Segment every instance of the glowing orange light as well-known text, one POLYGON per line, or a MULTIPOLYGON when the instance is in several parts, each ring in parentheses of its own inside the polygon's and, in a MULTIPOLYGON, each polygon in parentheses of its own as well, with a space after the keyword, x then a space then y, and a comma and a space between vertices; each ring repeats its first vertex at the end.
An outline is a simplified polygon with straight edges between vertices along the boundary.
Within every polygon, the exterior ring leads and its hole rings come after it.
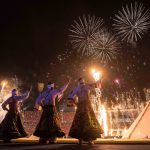
POLYGON ((2 85, 1 92, 2 93, 7 83, 6 81, 2 81, 2 85))
POLYGON ((117 79, 114 81, 118 84, 119 84, 119 80, 117 79))
POLYGON ((92 74, 92 75, 95 81, 98 81, 100 79, 101 73, 102 72, 99 72, 94 69, 91 70, 92 74))

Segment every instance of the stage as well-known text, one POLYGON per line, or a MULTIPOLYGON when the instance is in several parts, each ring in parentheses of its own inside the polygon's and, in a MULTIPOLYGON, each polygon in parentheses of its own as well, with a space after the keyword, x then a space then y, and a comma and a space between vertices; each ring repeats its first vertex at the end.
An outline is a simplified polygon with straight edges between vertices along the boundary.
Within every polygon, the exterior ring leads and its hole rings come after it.
MULTIPOLYGON (((150 139, 126 139, 110 138, 99 138, 93 142, 96 144, 149 144, 150 146, 150 139)), ((14 139, 13 138, 12 143, 38 143, 39 138, 32 135, 33 136, 31 136, 27 138, 14 139)), ((57 138, 57 143, 60 144, 77 144, 78 142, 78 140, 73 138, 57 138)), ((0 141, 1 144, 3 142, 1 141, 0 141)), ((86 142, 83 143, 86 144, 86 142)))

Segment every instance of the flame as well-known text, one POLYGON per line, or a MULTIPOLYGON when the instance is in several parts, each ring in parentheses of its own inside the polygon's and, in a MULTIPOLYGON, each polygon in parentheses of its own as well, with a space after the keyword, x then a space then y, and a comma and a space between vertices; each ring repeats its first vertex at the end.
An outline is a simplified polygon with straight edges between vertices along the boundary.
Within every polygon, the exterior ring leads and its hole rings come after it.
POLYGON ((7 83, 8 82, 4 81, 2 83, 1 93, 2 93, 7 83))
POLYGON ((98 81, 100 78, 101 73, 97 71, 94 69, 91 70, 92 74, 92 75, 95 81, 98 81))
POLYGON ((119 80, 117 79, 114 81, 118 84, 119 84, 119 80))
POLYGON ((103 104, 100 109, 100 110, 101 115, 100 124, 103 125, 104 132, 104 136, 107 136, 108 135, 108 131, 107 120, 107 115, 106 110, 103 104))

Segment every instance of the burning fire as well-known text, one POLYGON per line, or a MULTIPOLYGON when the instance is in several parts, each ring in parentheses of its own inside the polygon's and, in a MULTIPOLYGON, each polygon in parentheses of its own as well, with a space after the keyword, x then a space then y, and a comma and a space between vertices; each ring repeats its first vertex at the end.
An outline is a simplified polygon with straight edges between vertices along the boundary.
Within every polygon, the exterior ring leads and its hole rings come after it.
POLYGON ((101 73, 97 71, 94 69, 91 70, 92 74, 92 75, 95 81, 98 81, 100 79, 101 73))
POLYGON ((2 83, 2 87, 0 92, 2 93, 7 83, 8 82, 4 81, 2 83))

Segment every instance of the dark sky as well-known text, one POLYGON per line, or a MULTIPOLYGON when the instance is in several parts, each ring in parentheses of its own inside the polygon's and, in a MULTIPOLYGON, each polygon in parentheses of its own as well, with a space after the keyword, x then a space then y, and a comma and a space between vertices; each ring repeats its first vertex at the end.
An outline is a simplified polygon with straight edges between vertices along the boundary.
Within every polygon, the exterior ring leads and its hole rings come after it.
MULTIPOLYGON (((0 64, 0 70, 1 74, 14 72, 17 74, 21 73, 25 74, 33 70, 38 70, 38 69, 47 65, 47 63, 53 61, 55 64, 55 59, 57 55, 62 53, 67 47, 68 43, 68 39, 67 37, 68 33, 68 29, 73 22, 74 19, 77 19, 78 16, 82 16, 84 14, 91 14, 100 17, 104 18, 109 26, 111 16, 113 17, 116 12, 120 9, 122 5, 127 4, 132 0, 90 0, 92 1, 84 0, 70 0, 66 1, 62 0, 31 0, 9 1, 5 0, 0 2, 0 38, 1 42, 0 47, 1 55, 0 64)), ((149 60, 150 48, 149 40, 150 38, 150 30, 143 38, 143 40, 139 43, 143 52, 143 60, 145 59, 149 60)), ((150 0, 140 0, 140 2, 143 2, 146 8, 150 8, 150 0)), ((147 71, 150 69, 147 67, 147 71)), ((144 73, 147 72, 144 69, 144 73)))

